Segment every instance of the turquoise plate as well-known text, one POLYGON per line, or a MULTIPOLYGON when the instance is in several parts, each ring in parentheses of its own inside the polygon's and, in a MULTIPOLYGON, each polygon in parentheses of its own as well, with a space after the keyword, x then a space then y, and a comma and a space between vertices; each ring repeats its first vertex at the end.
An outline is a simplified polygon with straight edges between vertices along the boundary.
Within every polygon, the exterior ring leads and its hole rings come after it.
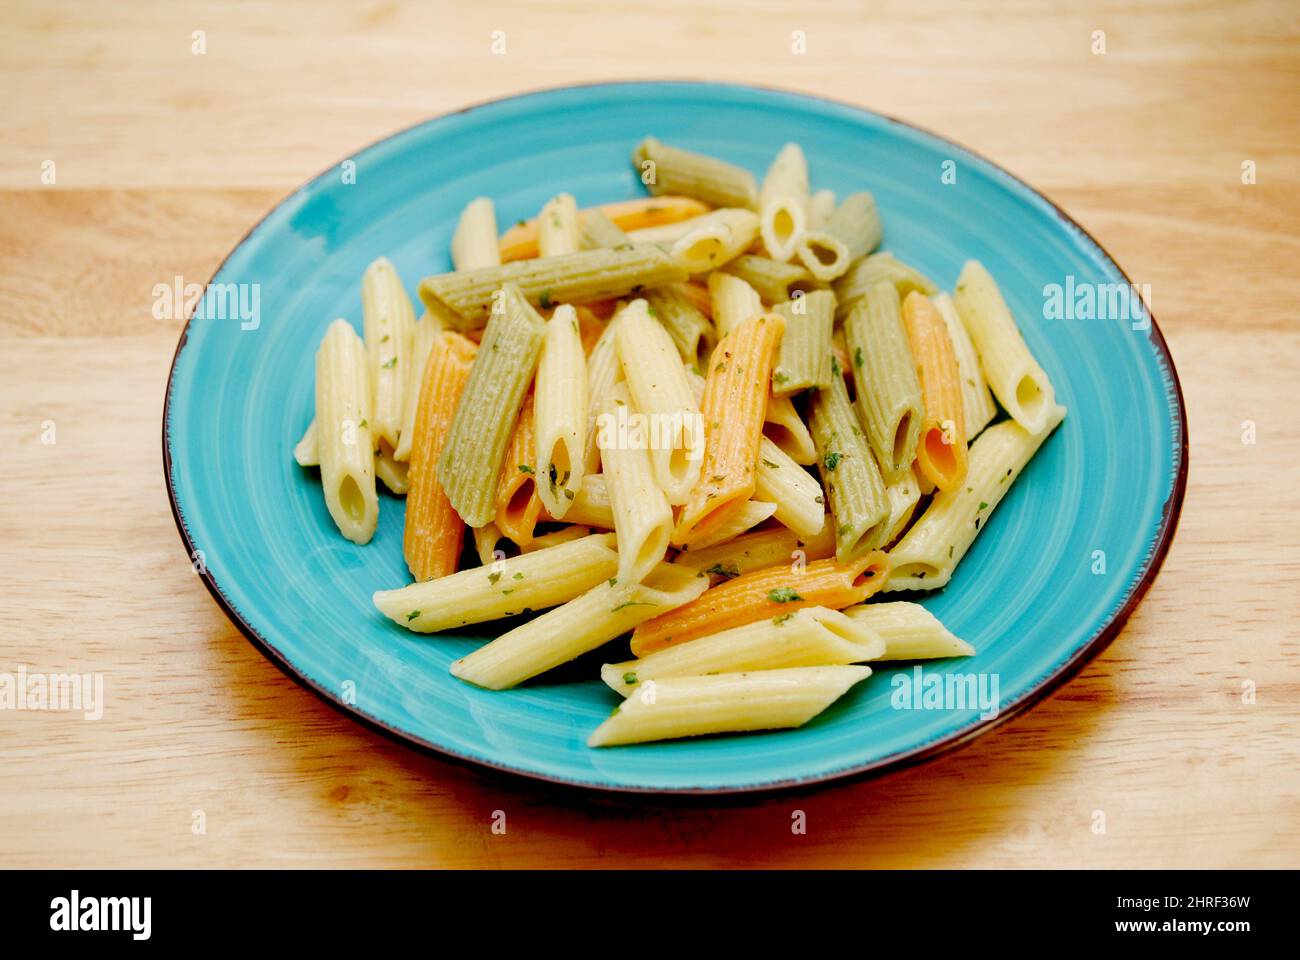
POLYGON ((274 663, 347 713, 410 744, 500 770, 597 789, 656 792, 731 792, 793 787, 897 767, 969 740, 1056 688, 1114 636, 1156 574, 1174 531, 1185 485, 1187 428, 1177 377, 1163 339, 1140 301, 1129 319, 1046 319, 1045 286, 1129 283, 1121 270, 1075 222, 1016 177, 949 141, 891 119, 839 104, 785 92, 703 83, 625 83, 553 90, 497 101, 426 122, 381 141, 310 181, 271 211, 228 256, 211 282, 243 285, 245 311, 210 309, 188 323, 175 356, 164 413, 164 465, 177 526, 210 590, 234 622, 274 663), (493 633, 420 638, 386 621, 370 604, 372 591, 408 582, 401 552, 403 501, 382 494, 378 533, 361 548, 338 535, 324 506, 316 471, 296 467, 290 449, 312 416, 315 349, 328 323, 341 315, 360 328, 360 276, 376 255, 392 259, 413 297, 420 277, 449 269, 450 238, 461 207, 476 195, 493 197, 502 225, 531 216, 554 194, 567 190, 584 206, 642 194, 628 157, 635 142, 649 134, 741 164, 759 175, 783 142, 803 144, 816 188, 873 191, 885 222, 885 247, 950 289, 966 257, 979 257, 999 281, 1030 345, 1070 412, 996 511, 946 590, 918 598, 979 652, 974 658, 925 664, 926 671, 978 674, 998 687, 998 709, 902 709, 894 677, 916 679, 911 664, 881 670, 801 730, 591 750, 584 740, 619 700, 596 679, 596 661, 502 694, 477 690, 450 677, 447 666, 493 633))

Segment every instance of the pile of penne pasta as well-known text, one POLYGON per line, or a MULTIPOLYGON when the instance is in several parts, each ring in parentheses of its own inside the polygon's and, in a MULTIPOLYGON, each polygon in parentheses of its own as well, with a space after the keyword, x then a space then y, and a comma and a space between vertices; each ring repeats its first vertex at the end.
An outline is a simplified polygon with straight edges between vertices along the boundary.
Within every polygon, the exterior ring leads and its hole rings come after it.
POLYGON ((409 631, 432 633, 523 614, 535 614, 451 665, 455 677, 487 689, 507 689, 630 633, 630 659, 603 666, 602 679, 625 699, 587 741, 593 746, 802 725, 871 673, 869 662, 971 655, 973 651, 916 602, 865 602, 879 593, 942 588, 1016 477, 1065 414, 988 271, 969 260, 951 295, 880 247, 883 231, 871 193, 810 192, 806 159, 797 143, 780 150, 760 186, 748 170, 647 138, 632 156, 650 196, 581 210, 567 193, 499 236, 492 201, 478 198, 465 207, 451 243, 454 271, 420 281, 420 320, 393 266, 381 257, 362 279, 364 336, 341 318, 330 326, 316 356, 316 417, 294 450, 300 465, 319 465, 327 508, 344 537, 364 545, 377 529, 376 478, 406 501, 403 553, 414 583, 373 595, 378 610, 409 631), (462 570, 468 530, 479 562, 462 570))

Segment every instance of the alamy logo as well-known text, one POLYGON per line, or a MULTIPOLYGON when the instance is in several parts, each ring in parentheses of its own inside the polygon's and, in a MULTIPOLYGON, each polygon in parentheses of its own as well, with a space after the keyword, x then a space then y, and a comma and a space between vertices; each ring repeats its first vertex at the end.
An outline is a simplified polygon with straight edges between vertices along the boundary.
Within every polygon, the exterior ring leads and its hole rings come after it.
POLYGON ((90 897, 82 898, 78 890, 74 889, 69 897, 58 897, 51 901, 50 929, 54 931, 130 931, 134 940, 148 940, 151 935, 151 897, 90 897))
POLYGON ((999 716, 999 674, 952 673, 932 671, 926 672, 918 663, 910 673, 900 672, 892 677, 891 708, 898 710, 980 710, 979 718, 985 720, 999 716))
POLYGON ((102 718, 104 705, 104 678, 102 673, 73 674, 69 673, 29 673, 26 666, 22 664, 15 673, 0 673, 0 710, 59 711, 83 712, 83 719, 98 720, 102 718))
POLYGON ((1150 327, 1149 315, 1142 304, 1151 305, 1151 290, 1149 285, 1080 282, 1072 275, 1066 275, 1064 284, 1049 284, 1043 287, 1043 317, 1048 320, 1118 320, 1129 321, 1133 330, 1144 330, 1150 327))
POLYGON ((157 319, 184 320, 193 311, 194 320, 239 320, 241 330, 256 330, 260 325, 260 283, 214 283, 206 286, 196 283, 185 283, 184 278, 177 274, 171 284, 161 283, 155 284, 152 291, 153 301, 152 315, 157 319))

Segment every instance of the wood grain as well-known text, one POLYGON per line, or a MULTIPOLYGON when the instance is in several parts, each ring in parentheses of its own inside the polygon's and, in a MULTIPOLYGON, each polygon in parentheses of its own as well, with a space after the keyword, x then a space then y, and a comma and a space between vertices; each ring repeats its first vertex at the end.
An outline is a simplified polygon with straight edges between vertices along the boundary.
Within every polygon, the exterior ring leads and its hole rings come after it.
POLYGON ((1293 278, 1300 249, 1300 23, 1288 2, 1064 3, 815 2, 457 3, 102 4, 98 2, 6 3, 0 37, 5 132, 0 144, 0 421, 5 441, 0 526, 0 670, 103 671, 108 705, 99 722, 59 713, 1 713, 0 865, 623 866, 1295 866, 1300 860, 1300 659, 1294 623, 1300 610, 1300 430, 1291 407, 1300 367, 1293 278), (1116 642, 1056 696, 959 752, 883 779, 764 800, 657 803, 576 795, 425 758, 362 729, 283 677, 233 629, 191 572, 167 506, 159 453, 161 398, 180 323, 153 317, 151 288, 178 275, 201 282, 267 207, 310 175, 393 130, 458 106, 537 87, 627 77, 695 77, 760 83, 823 94, 909 119, 997 159, 1072 212, 1153 295, 1153 306, 1181 373, 1191 425, 1191 476, 1181 528, 1160 578, 1116 642), (807 55, 791 54, 791 31, 806 31, 807 55), (507 54, 491 54, 491 31, 506 31, 507 54), (1107 53, 1090 53, 1093 30, 1106 30, 1107 53), (205 30, 207 53, 191 54, 192 31, 205 30), (1257 163, 1257 184, 1240 182, 1244 160, 1257 163), (807 834, 790 831, 795 810, 806 812, 807 834), (56 183, 41 184, 43 161, 55 161, 56 183), (493 811, 505 811, 507 832, 492 833, 493 811), (1257 443, 1241 442, 1245 420, 1256 423, 1257 443))

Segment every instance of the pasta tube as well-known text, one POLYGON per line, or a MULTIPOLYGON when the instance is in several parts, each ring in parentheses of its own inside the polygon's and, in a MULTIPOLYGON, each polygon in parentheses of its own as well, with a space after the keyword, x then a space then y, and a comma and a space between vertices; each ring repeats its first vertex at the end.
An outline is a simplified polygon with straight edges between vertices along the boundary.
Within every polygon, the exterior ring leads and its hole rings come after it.
POLYGON ((819 533, 825 524, 826 507, 821 488, 813 477, 766 436, 761 439, 758 465, 756 472, 755 498, 775 504, 774 514, 777 520, 801 536, 811 537, 819 533))
POLYGON ((438 479, 436 465, 474 361, 477 347, 465 337, 448 330, 438 334, 430 348, 421 380, 409 465, 409 481, 403 543, 403 554, 411 574, 417 581, 439 578, 455 572, 463 545, 465 525, 449 501, 438 479))
POLYGON ((467 525, 480 527, 496 518, 495 495, 504 457, 525 395, 532 380, 544 336, 544 323, 513 283, 502 290, 501 310, 492 314, 437 464, 438 475, 450 501, 467 525))
POLYGON ((684 364, 702 370, 707 367, 707 363, 717 340, 713 324, 697 309, 682 288, 669 286, 647 291, 645 297, 649 314, 666 329, 673 341, 684 364))
POLYGON ((939 489, 952 490, 964 482, 967 466, 966 430, 956 357, 942 317, 928 297, 912 291, 903 303, 903 319, 922 392, 924 414, 916 450, 916 462, 921 473, 939 489))
POLYGON ((892 543, 902 534, 912 517, 921 496, 921 485, 912 469, 901 474, 899 478, 885 486, 885 493, 889 511, 878 545, 883 548, 892 543))
POLYGON ((840 612, 821 607, 808 607, 789 614, 726 630, 652 653, 641 659, 603 666, 601 680, 625 697, 643 684, 669 677, 684 677, 798 667, 850 664, 882 659, 886 653, 886 642, 863 621, 851 619, 840 612))
POLYGON ((793 299, 796 295, 817 289, 818 285, 805 267, 751 254, 742 254, 722 266, 723 271, 744 280, 757 291, 763 300, 770 303, 777 303, 793 299))
POLYGON ((707 583, 690 571, 663 562, 652 569, 641 582, 627 582, 614 578, 598 583, 583 594, 507 632, 452 664, 451 673, 464 681, 493 690, 508 689, 605 644, 654 615, 665 612, 700 596, 707 583))
POLYGON ((759 218, 749 210, 728 208, 718 210, 686 223, 687 229, 670 247, 670 255, 692 275, 716 269, 747 250, 758 236, 759 218))
POLYGON ((385 443, 381 443, 380 449, 375 452, 375 475, 393 495, 403 496, 407 493, 409 485, 407 463, 397 460, 393 452, 385 443))
POLYGON ((688 545, 709 534, 737 505, 752 497, 756 485, 755 471, 775 351, 784 328, 784 320, 777 314, 763 314, 742 324, 721 340, 712 357, 701 407, 705 425, 704 461, 699 481, 680 511, 673 542, 688 545))
POLYGON ((944 321, 953 349, 959 373, 967 443, 972 440, 996 417, 997 409, 980 367, 977 353, 949 295, 942 293, 932 299, 944 321))
POLYGON ((547 324, 535 383, 535 398, 537 449, 536 473, 538 493, 549 517, 561 520, 575 500, 585 472, 585 446, 588 423, 587 366, 582 344, 577 314, 573 307, 565 305, 558 308, 547 324))
POLYGON ((934 659, 974 655, 976 651, 969 643, 956 637, 932 614, 921 604, 897 601, 893 602, 874 602, 844 609, 843 613, 856 623, 866 626, 884 642, 885 651, 872 659, 880 661, 934 659))
POLYGON ((649 136, 634 151, 632 161, 643 184, 655 195, 673 194, 691 197, 717 207, 757 208, 758 190, 753 176, 747 170, 721 160, 667 145, 649 136))
POLYGON ((847 273, 834 282, 833 287, 837 301, 837 321, 843 321, 871 288, 882 282, 893 283, 900 299, 915 289, 929 296, 938 293, 938 287, 927 277, 914 268, 901 262, 887 252, 879 252, 868 256, 854 263, 847 273))
POLYGON ((763 522, 773 516, 777 508, 775 503, 757 500, 749 500, 739 505, 709 534, 701 538, 695 545, 698 550, 731 540, 763 522))
POLYGON ((574 523, 587 525, 605 530, 613 530, 615 525, 604 474, 589 474, 584 477, 578 489, 576 497, 566 513, 565 520, 574 523))
POLYGON ((531 542, 536 524, 541 514, 542 505, 539 495, 536 469, 537 457, 535 407, 535 393, 530 391, 525 399, 515 423, 513 432, 505 453, 498 479, 495 503, 495 524, 500 531, 517 545, 522 546, 531 542))
POLYGON ((843 244, 850 261, 857 261, 877 248, 883 238, 883 227, 872 195, 868 191, 849 195, 830 217, 825 230, 843 244))
POLYGON ((806 425, 794 406, 789 396, 772 394, 768 402, 765 417, 764 433, 797 463, 804 466, 812 465, 816 460, 815 444, 806 425))
POLYGON ((763 313, 762 301, 756 291, 743 280, 730 274, 717 271, 709 274, 708 288, 713 308, 714 326, 719 336, 724 336, 739 324, 763 313))
POLYGON ((838 560, 843 563, 884 543, 885 526, 889 516, 889 501, 877 465, 850 405, 843 379, 835 375, 830 386, 817 391, 811 403, 811 426, 818 453, 818 466, 835 525, 838 560))
POLYGON ((831 558, 835 551, 834 532, 830 525, 826 525, 820 533, 808 538, 801 537, 788 528, 780 527, 751 532, 711 547, 681 553, 674 561, 677 565, 689 567, 717 582, 735 578, 749 572, 783 564, 797 566, 815 560, 831 558))
POLYGON ((497 224, 493 202, 489 198, 479 197, 469 203, 462 212, 451 242, 451 255, 454 268, 459 271, 501 265, 501 259, 497 236, 497 224))
POLYGON ((1039 434, 1030 434, 1014 421, 1003 421, 985 430, 970 448, 966 482, 954 491, 939 491, 923 514, 890 552, 893 569, 885 590, 937 589, 949 583, 953 572, 1017 476, 1065 414, 1064 408, 1057 406, 1044 429, 1039 434))
POLYGON ((626 385, 622 383, 615 386, 604 409, 599 430, 599 442, 604 475, 619 545, 618 578, 625 583, 639 582, 665 557, 673 521, 672 512, 664 493, 655 482, 653 465, 648 452, 625 425, 631 402, 626 385))
POLYGON ((797 143, 787 143, 779 152, 768 170, 763 182, 760 195, 761 236, 768 255, 778 261, 788 261, 795 253, 796 247, 807 228, 807 210, 809 202, 808 168, 803 151, 797 143))
POLYGON ((1056 407, 1053 386, 1027 347, 995 281, 978 261, 971 260, 966 263, 958 279, 953 298, 957 310, 978 353, 989 387, 1008 414, 1031 434, 1042 432, 1056 407))
POLYGON ((847 246, 834 235, 828 232, 816 232, 808 231, 801 236, 796 246, 796 256, 817 282, 829 283, 843 275, 850 268, 851 260, 847 246))
POLYGON ((866 665, 805 667, 699 677, 670 677, 656 682, 624 700, 617 710, 592 733, 587 744, 592 747, 618 745, 708 734, 798 727, 809 721, 872 672, 866 665))
POLYGON ((882 282, 873 287, 849 315, 844 327, 857 387, 855 401, 860 420, 883 475, 889 481, 896 479, 908 468, 914 459, 923 416, 923 402, 915 365, 902 319, 898 292, 892 284, 882 282))
POLYGON ((647 445, 656 483, 670 504, 684 504, 699 480, 703 455, 704 433, 700 411, 677 350, 668 332, 649 314, 645 300, 635 300, 622 312, 616 335, 616 346, 633 411, 646 421, 647 445))
POLYGON ((786 396, 811 388, 828 386, 831 382, 832 338, 835 309, 834 295, 829 290, 818 290, 778 304, 773 309, 787 321, 773 374, 772 390, 775 395, 786 396))
POLYGON ((414 433, 423 373, 432 344, 443 328, 441 320, 426 312, 414 325, 412 335, 412 348, 406 386, 406 395, 403 401, 403 416, 399 442, 393 453, 393 458, 399 461, 409 461, 414 439, 414 433))
POLYGON ((537 536, 526 546, 520 548, 521 553, 533 552, 577 540, 590 535, 593 531, 590 527, 578 525, 571 525, 558 530, 537 536))
POLYGON ((631 242, 627 234, 619 227, 599 208, 588 212, 580 221, 579 243, 580 249, 592 249, 609 248, 631 242))
POLYGON ((490 553, 484 566, 458 572, 442 578, 414 583, 398 589, 375 592, 372 599, 377 609, 394 622, 414 632, 432 633, 563 604, 616 574, 618 557, 613 534, 599 534, 546 549, 495 561, 490 553))
POLYGON ((426 277, 419 283, 420 298, 431 311, 443 311, 457 329, 469 330, 483 326, 492 312, 496 293, 508 285, 515 285, 528 302, 546 309, 555 303, 575 303, 621 297, 651 287, 680 282, 688 278, 685 269, 661 250, 647 245, 631 245, 625 248, 589 250, 558 256, 506 263, 499 267, 487 267, 426 277))
POLYGON ((362 278, 363 327, 369 366, 369 381, 372 395, 370 425, 371 433, 377 442, 386 442, 392 450, 399 446, 408 371, 411 366, 412 339, 415 320, 411 302, 393 265, 383 256, 371 263, 362 278))
POLYGON ((294 448, 293 455, 296 462, 303 467, 319 466, 319 455, 316 422, 313 418, 297 443, 294 448))
POLYGON ((810 197, 808 208, 807 229, 815 231, 825 231, 836 208, 836 196, 834 191, 826 189, 814 192, 810 197))
POLYGON ((552 257, 577 252, 580 247, 580 231, 576 203, 572 195, 563 193, 549 200, 540 213, 538 223, 538 249, 541 257, 552 257))
POLYGON ((371 394, 367 373, 368 360, 365 345, 347 321, 340 319, 331 323, 316 355, 316 431, 322 486, 328 511, 342 534, 354 543, 365 544, 371 539, 377 526, 378 502, 375 488, 374 457, 369 421, 371 417, 371 394))
POLYGON ((669 613, 657 617, 637 627, 631 639, 631 649, 634 656, 641 657, 654 651, 726 629, 793 612, 804 607, 821 606, 838 609, 861 602, 878 590, 887 578, 890 562, 884 553, 876 551, 843 566, 832 560, 819 560, 800 565, 784 564, 744 574, 711 587, 697 600, 669 613))
POLYGON ((584 447, 584 474, 597 474, 601 466, 598 438, 597 421, 607 402, 615 385, 622 380, 622 371, 617 352, 617 326, 621 321, 621 310, 607 325, 587 357, 587 390, 588 416, 584 447))
POLYGON ((481 527, 471 528, 476 553, 482 566, 487 566, 506 559, 507 554, 503 548, 511 544, 494 523, 489 523, 481 527))
MULTIPOLYGON (((590 218, 596 211, 621 230, 632 230, 676 222, 699 216, 709 211, 709 206, 691 197, 666 196, 646 197, 610 203, 579 211, 578 218, 584 231, 590 218)), ((515 224, 499 239, 501 262, 533 258, 539 256, 538 221, 534 219, 515 224)), ((613 246, 604 243, 591 246, 613 246)))

